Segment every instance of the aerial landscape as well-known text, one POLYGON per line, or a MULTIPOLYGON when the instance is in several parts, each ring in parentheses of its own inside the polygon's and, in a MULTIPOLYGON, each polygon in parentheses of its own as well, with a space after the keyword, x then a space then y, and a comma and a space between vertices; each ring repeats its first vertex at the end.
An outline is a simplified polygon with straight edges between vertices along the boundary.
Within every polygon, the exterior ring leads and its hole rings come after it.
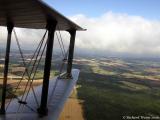
POLYGON ((77 0, 63 1, 65 0, 29 0, 27 1, 23 0, 7 1, 0 0, 0 91, 0 120, 23 120, 27 119, 34 120, 160 120, 160 19, 159 10, 160 0, 155 0, 151 1, 147 0, 120 0, 109 0, 95 1, 89 0, 85 1, 77 0))
MULTIPOLYGON (((76 95, 71 95, 72 98, 76 98, 79 102, 77 103, 82 106, 83 112, 83 117, 89 120, 95 120, 100 119, 98 120, 110 119, 117 120, 122 119, 123 116, 138 116, 139 114, 144 117, 147 116, 159 116, 160 100, 159 102, 160 96, 160 80, 159 82, 160 77, 159 73, 160 69, 160 63, 159 59, 152 58, 148 59, 144 58, 131 58, 105 57, 97 58, 93 57, 89 57, 83 56, 85 57, 76 57, 74 60, 74 67, 80 69, 81 71, 78 83, 76 89, 76 95)), ((13 58, 10 64, 10 71, 11 71, 9 76, 12 76, 12 80, 10 77, 8 81, 11 88, 12 87, 12 91, 14 91, 14 85, 18 79, 18 75, 20 78, 21 70, 13 71, 12 69, 17 67, 19 68, 23 67, 20 60, 16 59, 19 58, 14 56, 19 54, 15 51, 12 55, 16 58, 13 58)), ((42 81, 42 67, 40 67, 34 81, 34 86, 40 85, 42 81)), ((51 78, 58 73, 58 67, 57 67, 60 63, 60 59, 53 62, 53 68, 57 68, 52 72, 51 78)), ((1 54, 1 77, 2 79, 3 63, 3 54, 1 54)), ((17 90, 17 95, 21 94, 22 89, 17 90)), ((31 52, 30 51, 25 55, 27 59, 31 52)), ((12 97, 9 93, 7 98, 12 97)), ((56 53, 53 58, 57 56, 56 53)), ((65 119, 69 119, 71 116, 65 119)), ((21 87, 23 88, 23 83, 21 87)))

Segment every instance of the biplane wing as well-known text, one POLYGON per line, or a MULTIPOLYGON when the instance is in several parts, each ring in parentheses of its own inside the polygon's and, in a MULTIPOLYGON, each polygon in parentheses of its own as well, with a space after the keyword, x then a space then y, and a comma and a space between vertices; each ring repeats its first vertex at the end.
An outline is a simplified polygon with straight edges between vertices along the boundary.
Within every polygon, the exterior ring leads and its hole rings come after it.
POLYGON ((14 27, 26 28, 41 29, 46 29, 47 19, 53 19, 57 21, 58 22, 57 27, 58 30, 68 30, 72 29, 79 30, 85 30, 61 14, 57 11, 46 4, 41 0, 0 0, 0 25, 3 26, 7 26, 7 22, 12 22, 14 23, 14 27))
MULTIPOLYGON (((0 120, 30 120, 57 120, 62 110, 64 105, 75 85, 78 79, 79 75, 79 70, 77 69, 73 69, 72 71, 73 79, 68 79, 68 80, 55 77, 55 79, 51 80, 50 81, 49 89, 48 102, 48 107, 49 111, 48 115, 41 118, 36 112, 37 106, 35 100, 32 98, 34 97, 32 92, 30 92, 28 97, 27 102, 28 106, 31 106, 31 108, 30 108, 26 106, 20 108, 18 113, 17 114, 17 110, 19 106, 17 99, 16 99, 11 102, 11 106, 7 109, 6 113, 8 113, 4 116, 0 116, 0 120), (57 78, 58 82, 54 91, 53 90, 57 78)), ((41 96, 41 92, 42 86, 39 86, 35 88, 36 95, 39 96, 41 96)), ((38 99, 39 104, 40 103, 40 99, 38 99)), ((41 97, 37 97, 39 98, 41 97)))
POLYGON ((84 29, 67 18, 46 4, 41 0, 0 0, 0 26, 6 26, 8 31, 5 57, 3 82, 2 89, 2 99, 0 111, 0 119, 4 120, 17 119, 32 119, 56 120, 60 113, 66 100, 71 92, 75 84, 78 79, 79 74, 79 70, 72 70, 72 66, 74 50, 75 43, 76 31, 83 31, 84 29), (43 84, 35 89, 35 93, 36 93, 38 97, 37 101, 33 99, 33 94, 29 93, 27 101, 21 101, 17 102, 17 100, 13 100, 8 108, 6 110, 6 99, 8 72, 10 54, 11 38, 12 32, 14 27, 24 28, 33 29, 44 29, 48 32, 48 36, 45 47, 46 47, 44 71, 43 80, 43 84), (54 35, 57 30, 61 31, 65 31, 69 32, 70 36, 70 41, 67 59, 67 68, 66 73, 64 79, 58 77, 57 83, 56 80, 49 80, 52 60, 53 49, 54 39, 54 35), (21 112, 17 112, 17 108, 19 104, 25 107, 19 108, 18 109, 21 112), (56 84, 55 88, 53 93, 52 91, 54 84, 56 84), (36 103, 39 103, 40 108, 37 108, 36 103), (53 96, 49 98, 50 95, 53 94, 53 96), (40 119, 39 116, 44 116, 40 119))

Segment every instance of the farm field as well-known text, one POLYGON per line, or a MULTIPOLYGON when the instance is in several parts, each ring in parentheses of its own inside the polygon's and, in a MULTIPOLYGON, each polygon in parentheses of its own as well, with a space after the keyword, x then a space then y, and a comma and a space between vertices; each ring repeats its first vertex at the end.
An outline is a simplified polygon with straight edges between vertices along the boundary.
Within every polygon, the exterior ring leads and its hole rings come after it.
MULTIPOLYGON (((73 93, 67 102, 61 115, 60 120, 66 119, 69 120, 75 119, 75 111, 73 111, 74 108, 80 113, 76 115, 80 116, 76 119, 84 120, 82 119, 91 120, 121 120, 125 116, 137 116, 156 117, 160 116, 160 64, 160 60, 154 59, 141 59, 119 58, 101 58, 97 59, 87 58, 79 58, 74 60, 74 68, 80 69, 80 73, 79 80, 76 87, 76 94, 73 93)), ((42 81, 42 68, 38 68, 38 73, 35 78, 36 80, 34 86, 40 85, 42 81)), ((14 84, 17 82, 16 77, 11 77, 13 78, 9 80, 9 84, 14 84)), ((51 73, 52 77, 58 73, 54 69, 51 73)), ((20 95, 23 89, 23 85, 19 91, 18 91, 17 95, 20 95)), ((12 76, 18 73, 12 73, 11 76, 12 76)), ((0 79, 0 83, 2 83, 2 79, 0 79)), ((11 66, 17 66, 15 64, 11 66)), ((56 66, 54 65, 52 69, 56 66)), ((1 76, 2 78, 2 71, 1 76)))
POLYGON ((78 99, 77 96, 77 91, 76 86, 71 95, 65 104, 65 105, 60 115, 59 120, 85 120, 84 115, 83 104, 82 106, 83 102, 83 101, 78 99))
POLYGON ((160 75, 160 63, 158 60, 128 59, 108 58, 103 59, 82 59, 75 62, 75 68, 79 68, 81 70, 80 77, 77 87, 78 93, 78 98, 84 101, 83 103, 84 115, 87 120, 120 120, 124 117, 129 116, 136 116, 155 117, 160 116, 160 79, 159 81, 160 75))

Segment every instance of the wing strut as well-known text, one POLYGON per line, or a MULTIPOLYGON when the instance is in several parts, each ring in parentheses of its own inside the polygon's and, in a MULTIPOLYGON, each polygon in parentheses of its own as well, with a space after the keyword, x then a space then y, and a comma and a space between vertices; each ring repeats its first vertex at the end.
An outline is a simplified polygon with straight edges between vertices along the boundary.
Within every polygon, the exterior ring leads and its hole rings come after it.
POLYGON ((48 113, 47 103, 48 99, 48 90, 49 86, 50 72, 51 67, 52 55, 53 50, 54 38, 54 34, 56 29, 57 23, 57 21, 51 20, 50 21, 49 20, 47 24, 48 34, 48 38, 47 43, 46 54, 45 63, 44 70, 43 83, 42 92, 41 101, 40 108, 38 108, 38 113, 41 115, 47 115, 48 113))
POLYGON ((8 31, 7 43, 6 50, 5 62, 4 71, 3 87, 2 92, 2 101, 1 105, 0 114, 5 114, 5 102, 6 96, 7 82, 8 71, 9 61, 10 50, 11 42, 11 37, 13 28, 13 24, 12 23, 8 23, 7 27, 8 31))
POLYGON ((72 68, 73 58, 74 52, 75 40, 76 34, 76 30, 69 30, 70 36, 71 36, 70 39, 69 52, 68 58, 67 71, 67 76, 68 78, 72 78, 71 72, 72 68))

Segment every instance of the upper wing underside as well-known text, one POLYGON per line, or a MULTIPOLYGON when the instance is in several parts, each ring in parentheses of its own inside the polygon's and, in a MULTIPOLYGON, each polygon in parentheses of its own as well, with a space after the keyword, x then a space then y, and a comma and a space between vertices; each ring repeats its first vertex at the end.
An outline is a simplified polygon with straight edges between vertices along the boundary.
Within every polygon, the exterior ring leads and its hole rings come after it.
POLYGON ((85 30, 79 26, 65 17, 61 14, 52 8, 50 7, 42 1, 40 0, 0 0, 0 26, 6 26, 8 21, 13 23, 15 27, 27 28, 40 29, 44 29, 46 28, 47 20, 50 19, 56 20, 58 22, 57 29, 60 30, 73 30, 71 29, 78 30, 85 30))

